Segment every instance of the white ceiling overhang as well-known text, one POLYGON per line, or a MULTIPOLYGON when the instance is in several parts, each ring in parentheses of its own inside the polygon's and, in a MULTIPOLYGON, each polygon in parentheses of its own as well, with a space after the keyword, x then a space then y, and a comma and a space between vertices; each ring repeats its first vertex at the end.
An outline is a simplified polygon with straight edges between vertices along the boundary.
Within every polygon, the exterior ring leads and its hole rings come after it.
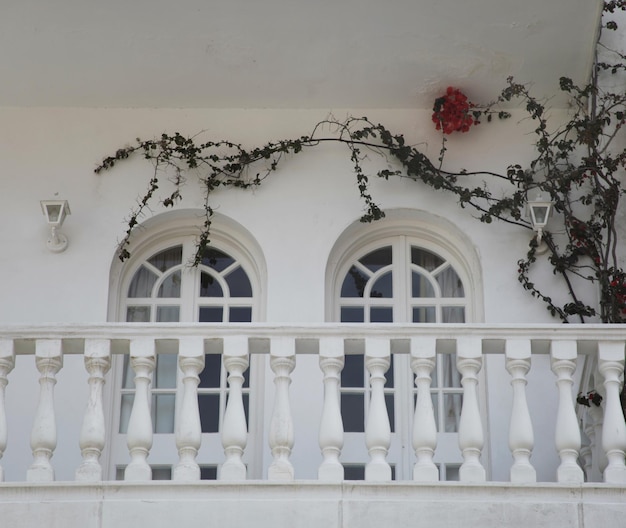
POLYGON ((0 11, 0 106, 145 107, 291 108, 402 108, 431 107, 433 99, 449 84, 463 89, 473 100, 487 101, 498 94, 508 76, 534 85, 535 93, 545 97, 558 89, 558 78, 563 75, 585 83, 590 73, 601 12, 601 0, 310 0, 305 2, 298 0, 99 0, 24 0, 4 3, 0 11))

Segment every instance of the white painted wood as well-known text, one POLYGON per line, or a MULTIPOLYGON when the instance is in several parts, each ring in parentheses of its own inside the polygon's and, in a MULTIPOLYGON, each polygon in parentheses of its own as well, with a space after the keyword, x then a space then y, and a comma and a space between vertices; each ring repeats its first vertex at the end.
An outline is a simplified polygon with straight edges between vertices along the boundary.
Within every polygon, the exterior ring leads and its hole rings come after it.
POLYGON ((201 444, 201 424, 199 414, 198 395, 197 390, 200 379, 199 374, 203 370, 205 363, 203 338, 190 337, 179 339, 179 356, 178 361, 179 367, 182 372, 182 398, 176 422, 176 445, 178 452, 178 462, 174 468, 172 478, 176 481, 200 481, 200 468, 196 461, 196 457, 201 444))
POLYGON ((318 469, 318 480, 328 482, 341 482, 344 477, 344 469, 339 460, 344 440, 344 432, 340 404, 340 388, 341 372, 344 366, 344 343, 342 338, 324 338, 319 340, 319 364, 323 373, 324 393, 324 399, 319 432, 319 443, 323 458, 322 462, 318 469))
POLYGON ((268 481, 290 481, 294 479, 294 468, 289 459, 294 443, 294 432, 289 399, 289 387, 291 383, 290 375, 295 367, 295 339, 286 337, 279 337, 271 339, 270 364, 271 368, 274 373, 275 395, 274 406, 270 424, 269 443, 273 459, 268 469, 268 481))
POLYGON ((457 339, 457 367, 462 376, 461 381, 463 389, 463 402, 459 427, 459 446, 462 452, 464 461, 459 470, 460 480, 464 482, 484 482, 486 478, 486 472, 480 460, 484 441, 484 436, 479 406, 477 389, 478 381, 478 373, 482 366, 482 345, 480 337, 462 337, 457 339))
POLYGON ((530 458, 534 445, 534 432, 526 395, 526 387, 527 383, 526 376, 531 366, 531 343, 529 339, 508 339, 505 345, 506 368, 512 377, 511 382, 513 393, 513 399, 509 432, 509 445, 514 461, 510 471, 510 480, 514 483, 523 483, 536 482, 536 471, 530 462, 530 458))
POLYGON ((616 342, 598 342, 598 367, 604 378, 605 397, 603 402, 604 408, 604 420, 602 434, 602 446, 609 462, 604 471, 604 482, 612 484, 626 485, 626 467, 625 463, 626 449, 626 425, 624 421, 620 399, 621 377, 624 371, 624 343, 616 342))
MULTIPOLYGON (((8 442, 8 435, 7 414, 5 404, 5 389, 8 383, 8 375, 14 367, 15 361, 14 343, 12 339, 0 339, 0 461, 1 461, 8 442)), ((4 470, 0 463, 0 482, 4 482, 4 470)))
POLYGON ((147 461, 153 440, 153 433, 150 409, 151 392, 150 388, 152 375, 156 365, 155 344, 154 338, 137 338, 130 341, 130 363, 135 373, 135 394, 127 431, 127 444, 131 459, 130 463, 125 467, 124 480, 129 481, 150 481, 153 473, 147 461))
POLYGON ((35 358, 36 365, 40 375, 39 383, 40 389, 39 401, 31 433, 30 443, 33 454, 33 461, 27 471, 27 482, 45 482, 54 481, 54 470, 50 461, 57 444, 57 435, 56 418, 54 406, 54 387, 56 383, 56 375, 63 365, 62 344, 61 339, 40 339, 36 341, 35 358))
POLYGON ((228 374, 228 399, 225 411, 222 428, 222 443, 226 459, 220 470, 219 479, 229 481, 239 481, 246 480, 247 470, 242 458, 247 444, 248 436, 242 390, 244 379, 243 373, 249 366, 248 338, 244 336, 234 336, 223 339, 224 353, 223 361, 228 374))
POLYGON ((412 437, 412 444, 416 457, 416 462, 413 469, 413 480, 420 482, 435 482, 439 480, 439 472, 433 461, 433 457, 437 444, 437 430, 430 390, 431 384, 431 374, 436 364, 436 340, 431 337, 413 338, 410 343, 411 368, 415 376, 415 383, 417 391, 417 397, 414 415, 412 437))
POLYGON ((573 340, 552 340, 551 345, 551 367, 557 378, 557 382, 559 403, 557 415, 555 439, 555 443, 561 462, 557 470, 557 480, 561 483, 584 482, 584 473, 577 463, 578 456, 581 445, 581 438, 574 406, 574 401, 572 391, 573 381, 572 377, 576 369, 577 343, 573 340))
POLYGON ((103 401, 103 389, 105 381, 105 375, 109 370, 111 363, 110 339, 87 339, 84 346, 84 361, 86 369, 89 374, 89 396, 81 430, 79 444, 81 449, 82 461, 75 474, 76 481, 98 482, 102 480, 103 470, 100 461, 100 456, 105 445, 106 431, 103 401))
POLYGON ((365 440, 370 459, 365 468, 365 481, 380 482, 390 481, 392 477, 391 468, 386 459, 391 442, 391 429, 385 401, 384 389, 385 379, 385 374, 390 365, 390 343, 388 339, 374 338, 367 337, 365 341, 365 365, 369 373, 370 397, 365 430, 365 440))

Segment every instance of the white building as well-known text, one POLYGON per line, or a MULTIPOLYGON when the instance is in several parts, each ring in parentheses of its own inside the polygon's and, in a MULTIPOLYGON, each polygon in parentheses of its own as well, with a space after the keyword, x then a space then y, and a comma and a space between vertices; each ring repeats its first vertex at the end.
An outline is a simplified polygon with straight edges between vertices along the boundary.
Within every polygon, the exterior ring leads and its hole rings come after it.
MULTIPOLYGON (((386 212, 386 219, 365 225, 349 155, 341 144, 323 145, 288 159, 255 191, 227 189, 215 194, 211 242, 216 257, 195 269, 187 266, 202 217, 203 193, 191 174, 181 202, 171 210, 153 209, 131 241, 131 258, 121 263, 115 253, 130 211, 145 190, 153 168, 142 160, 129 161, 96 176, 92 171, 102 158, 135 139, 177 132, 239 142, 248 147, 307 134, 321 119, 368 115, 436 159, 441 142, 431 120, 433 100, 449 85, 462 87, 471 98, 485 103, 497 96, 508 74, 532 82, 539 95, 553 92, 560 74, 584 83, 592 67, 601 3, 587 0, 510 2, 369 2, 249 4, 240 0, 217 5, 196 2, 75 5, 67 0, 58 5, 25 2, 3 9, 0 54, 4 72, 0 97, 0 210, 2 214, 0 269, 0 526, 31 527, 192 526, 368 526, 571 527, 621 526, 626 510, 623 422, 618 421, 615 372, 624 366, 625 327, 560 325, 518 285, 516 261, 527 251, 530 233, 505 224, 482 225, 450 197, 406 178, 370 182, 372 195, 386 212), (72 211, 61 229, 70 244, 62 253, 47 250, 49 233, 38 202, 50 199, 68 200, 72 211), (575 406, 572 395, 593 385, 606 395, 604 405, 585 415, 575 406)), ((527 124, 516 109, 512 120, 477 127, 448 139, 448 166, 502 171, 533 156, 527 124)), ((556 123, 567 115, 566 102, 554 99, 551 112, 556 123)), ((369 155, 375 167, 388 161, 369 155)))

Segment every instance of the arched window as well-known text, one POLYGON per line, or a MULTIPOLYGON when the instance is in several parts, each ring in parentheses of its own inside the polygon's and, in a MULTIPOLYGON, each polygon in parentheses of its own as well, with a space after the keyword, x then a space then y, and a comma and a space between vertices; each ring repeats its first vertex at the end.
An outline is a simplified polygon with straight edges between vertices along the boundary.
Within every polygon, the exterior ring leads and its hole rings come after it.
MULTIPOLYGON (((197 215, 172 218, 147 227, 130 260, 116 270, 117 309, 115 319, 133 323, 144 322, 160 323, 183 322, 216 323, 243 323, 262 319, 261 284, 264 279, 262 254, 250 235, 233 222, 220 217, 214 225, 211 247, 197 267, 189 266, 196 248, 190 221, 197 221, 197 215)), ((151 408, 154 438, 150 459, 153 464, 153 478, 169 478, 176 453, 173 442, 176 402, 181 382, 176 356, 171 354, 157 354, 157 365, 153 375, 151 408)), ((221 355, 205 354, 205 367, 200 376, 198 399, 204 447, 197 456, 203 478, 214 478, 223 455, 218 436, 225 407, 227 383, 221 355)), ((134 375, 126 355, 123 364, 118 366, 119 374, 117 396, 117 433, 113 439, 112 468, 120 478, 128 458, 124 439, 134 398, 134 375)), ((250 375, 253 364, 245 374, 244 403, 246 414, 254 413, 249 401, 256 389, 250 375)), ((255 450, 251 440, 250 453, 255 450)))
MULTIPOLYGON (((444 220, 420 213, 407 211, 394 211, 377 226, 351 226, 339 239, 333 250, 327 271, 329 286, 328 319, 348 323, 461 323, 475 321, 479 308, 480 267, 473 248, 459 231, 444 220)), ((435 458, 439 465, 442 480, 455 480, 462 459, 456 443, 462 400, 462 391, 454 356, 445 354, 440 356, 432 376, 431 393, 439 434, 439 443, 435 458)), ((412 375, 406 356, 393 356, 391 366, 386 375, 385 394, 393 439, 389 457, 396 478, 409 478, 413 459, 410 436, 412 412, 416 396, 412 375)), ((361 447, 369 398, 368 377, 362 355, 348 355, 341 379, 341 404, 347 441, 343 453, 347 478, 362 478, 367 457, 361 447)))

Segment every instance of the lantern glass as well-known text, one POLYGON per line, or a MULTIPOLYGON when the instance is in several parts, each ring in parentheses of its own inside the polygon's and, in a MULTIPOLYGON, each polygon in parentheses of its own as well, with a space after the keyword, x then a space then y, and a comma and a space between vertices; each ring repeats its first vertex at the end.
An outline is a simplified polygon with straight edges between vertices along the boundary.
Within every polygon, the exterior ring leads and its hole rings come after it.
POLYGON ((46 217, 46 220, 49 225, 55 227, 60 227, 63 223, 66 216, 70 214, 69 206, 67 200, 43 200, 41 204, 43 212, 46 217))
POLYGON ((547 224, 548 216, 550 208, 549 204, 532 204, 531 207, 532 220, 535 227, 543 227, 547 224))

